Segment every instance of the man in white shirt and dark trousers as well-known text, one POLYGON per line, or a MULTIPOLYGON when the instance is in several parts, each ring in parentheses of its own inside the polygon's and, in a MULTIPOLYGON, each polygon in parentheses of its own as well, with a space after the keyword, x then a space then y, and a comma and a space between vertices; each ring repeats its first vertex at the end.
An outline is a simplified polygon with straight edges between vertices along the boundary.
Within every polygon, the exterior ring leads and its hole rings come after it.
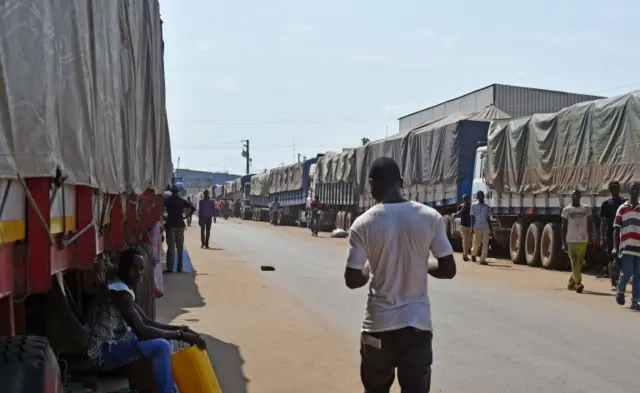
POLYGON ((430 302, 427 289, 428 275, 441 279, 452 279, 457 273, 451 245, 448 240, 443 218, 436 210, 424 205, 403 199, 401 192, 402 178, 397 164, 392 158, 384 157, 376 160, 370 169, 369 180, 372 195, 378 203, 355 220, 350 230, 349 243, 345 274, 346 286, 352 289, 359 288, 370 282, 367 304, 361 333, 361 378, 366 393, 388 393, 394 381, 397 368, 398 381, 403 393, 426 393, 430 392, 432 356, 432 326, 430 302), (429 269, 428 264, 430 253, 438 259, 438 268, 429 269))

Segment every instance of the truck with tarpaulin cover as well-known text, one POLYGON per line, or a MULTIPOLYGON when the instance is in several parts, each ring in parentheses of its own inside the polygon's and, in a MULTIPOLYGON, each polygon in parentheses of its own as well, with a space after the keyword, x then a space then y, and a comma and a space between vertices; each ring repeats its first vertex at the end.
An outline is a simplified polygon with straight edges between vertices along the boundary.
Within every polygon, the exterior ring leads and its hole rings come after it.
MULTIPOLYGON (((508 120, 498 120, 491 123, 487 145, 476 152, 476 176, 474 188, 486 192, 494 220, 494 244, 509 250, 513 263, 554 269, 566 269, 570 264, 561 249, 561 210, 571 203, 571 194, 575 189, 583 193, 582 201, 592 207, 596 221, 595 230, 599 232, 598 218, 601 205, 608 197, 608 184, 612 181, 619 181, 623 192, 640 179, 640 93, 634 92, 626 95, 576 104, 551 114, 542 114, 508 120)), ((594 260, 600 252, 599 247, 591 247, 586 261, 594 260)))
POLYGON ((170 143, 165 105, 162 25, 158 0, 80 2, 57 0, 34 0, 28 6, 6 7, 0 15, 0 61, 2 65, 0 97, 0 253, 0 373, 3 377, 3 392, 62 392, 58 357, 64 357, 67 372, 90 368, 86 356, 92 327, 83 317, 105 279, 111 275, 119 253, 128 247, 139 247, 148 256, 141 284, 136 289, 136 300, 150 318, 154 318, 156 290, 154 272, 159 255, 161 223, 164 210, 163 192, 171 180, 172 170, 170 143))
POLYGON ((298 163, 271 169, 269 172, 268 181, 269 203, 273 203, 277 197, 280 207, 280 211, 277 218, 279 225, 289 225, 296 224, 300 226, 304 225, 306 214, 306 206, 309 190, 309 175, 311 167, 318 159, 315 157, 298 163))
MULTIPOLYGON (((247 186, 250 182, 254 174, 249 174, 240 177, 232 181, 228 194, 228 198, 234 203, 234 215, 242 218, 243 212, 243 207, 245 204, 245 192, 249 190, 250 185, 248 189, 247 186), (240 201, 239 211, 235 211, 235 204, 240 201)), ((246 196, 248 200, 248 193, 246 196)))
POLYGON ((471 196, 474 176, 474 159, 478 146, 486 144, 488 130, 491 120, 510 117, 494 106, 489 106, 482 111, 468 114, 455 113, 436 121, 421 125, 411 130, 376 141, 372 141, 355 149, 356 171, 356 185, 358 189, 358 210, 362 212, 375 204, 368 182, 368 172, 374 161, 381 157, 390 157, 396 160, 400 166, 403 177, 403 194, 405 198, 432 206, 443 215, 450 239, 457 245, 461 237, 454 215, 465 194, 471 196))
POLYGON ((323 214, 319 229, 349 228, 354 219, 359 215, 358 201, 359 191, 356 181, 356 149, 344 149, 341 153, 329 152, 318 156, 317 163, 314 168, 313 174, 310 178, 312 185, 309 195, 309 203, 317 194, 323 203, 323 214))
POLYGON ((256 174, 251 178, 250 185, 248 206, 251 213, 251 219, 255 221, 269 221, 269 171, 257 174, 256 174))

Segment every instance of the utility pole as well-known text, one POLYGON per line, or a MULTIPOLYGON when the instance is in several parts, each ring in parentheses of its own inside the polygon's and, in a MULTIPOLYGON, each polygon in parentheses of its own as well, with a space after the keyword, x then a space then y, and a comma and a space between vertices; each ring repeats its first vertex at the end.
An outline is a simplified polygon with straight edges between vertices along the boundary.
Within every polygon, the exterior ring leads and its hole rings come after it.
POLYGON ((297 159, 298 164, 301 160, 301 153, 298 153, 297 155, 298 161, 297 159))
POLYGON ((244 157, 246 162, 246 175, 250 174, 250 166, 252 159, 251 161, 250 154, 250 142, 248 139, 242 141, 243 143, 242 157, 244 157))

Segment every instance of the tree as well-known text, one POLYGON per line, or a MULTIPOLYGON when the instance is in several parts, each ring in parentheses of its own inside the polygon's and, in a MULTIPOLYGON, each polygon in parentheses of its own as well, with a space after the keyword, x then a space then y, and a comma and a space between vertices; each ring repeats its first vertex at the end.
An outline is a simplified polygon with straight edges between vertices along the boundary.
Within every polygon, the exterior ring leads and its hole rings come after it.
POLYGON ((361 139, 362 145, 365 145, 370 142, 370 139, 366 137, 364 137, 361 139))

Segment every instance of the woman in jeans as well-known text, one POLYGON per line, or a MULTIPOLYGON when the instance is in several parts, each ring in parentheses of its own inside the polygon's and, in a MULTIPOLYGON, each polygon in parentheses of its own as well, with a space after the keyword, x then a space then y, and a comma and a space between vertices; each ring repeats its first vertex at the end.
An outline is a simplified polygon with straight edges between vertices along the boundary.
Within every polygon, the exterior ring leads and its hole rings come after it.
POLYGON ((113 370, 131 363, 143 356, 151 359, 156 387, 158 393, 177 393, 171 369, 172 346, 169 340, 179 340, 205 349, 205 343, 201 336, 184 326, 167 325, 151 320, 135 302, 135 294, 133 290, 142 277, 145 263, 145 255, 134 249, 128 249, 121 254, 118 265, 117 278, 108 282, 104 295, 96 305, 89 320, 92 324, 92 333, 88 353, 89 358, 99 367, 104 370, 113 370))

